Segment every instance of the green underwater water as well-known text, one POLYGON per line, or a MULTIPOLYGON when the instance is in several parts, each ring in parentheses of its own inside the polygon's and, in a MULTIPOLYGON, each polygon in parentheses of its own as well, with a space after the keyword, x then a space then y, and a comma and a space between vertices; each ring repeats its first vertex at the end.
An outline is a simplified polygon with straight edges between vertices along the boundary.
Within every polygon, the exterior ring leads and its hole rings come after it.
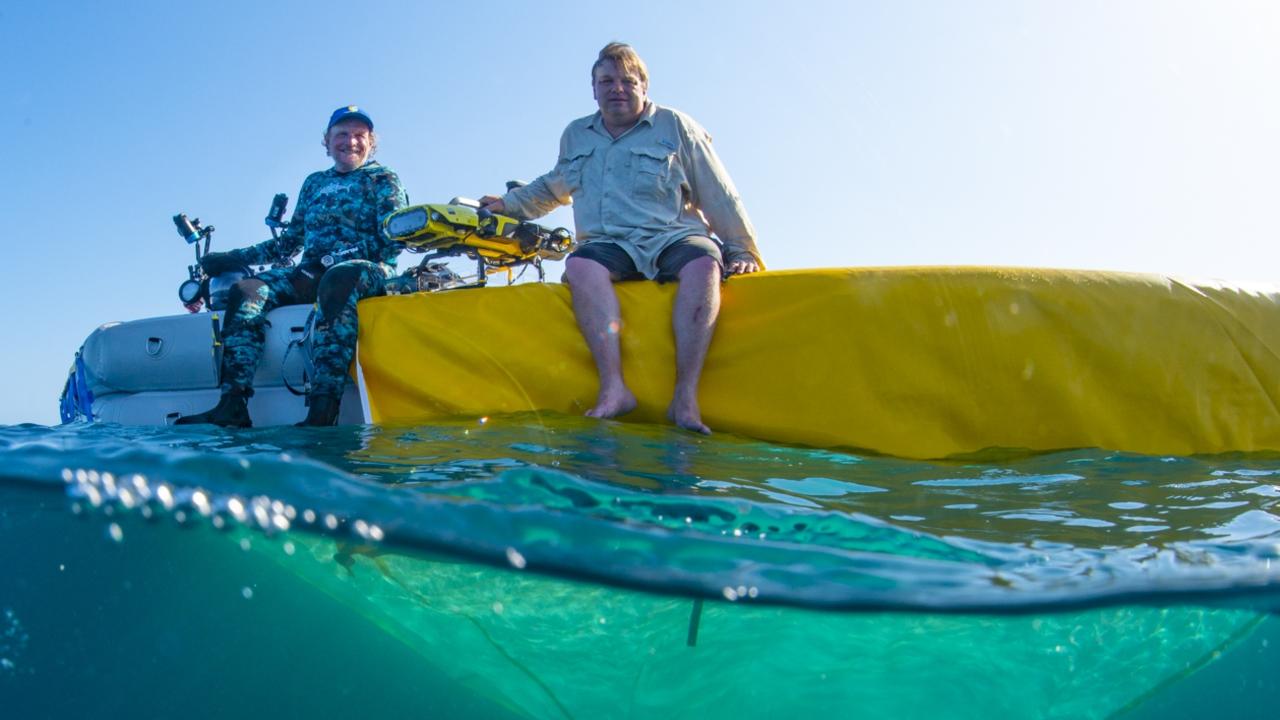
POLYGON ((98 426, 0 428, 0 707, 5 717, 255 717, 782 718, 810 712, 839 717, 934 718, 1272 717, 1280 692, 1280 621, 1275 618, 1280 457, 1156 458, 1086 450, 1031 456, 1009 453, 932 463, 772 445, 721 435, 706 440, 663 428, 518 415, 422 428, 263 429, 246 431, 98 426))

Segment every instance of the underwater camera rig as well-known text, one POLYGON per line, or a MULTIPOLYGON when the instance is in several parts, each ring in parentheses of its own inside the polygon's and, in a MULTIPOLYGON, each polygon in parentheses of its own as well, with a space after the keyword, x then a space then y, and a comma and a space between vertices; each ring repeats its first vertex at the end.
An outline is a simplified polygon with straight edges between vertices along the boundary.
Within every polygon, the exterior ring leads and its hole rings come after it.
MULTIPOLYGON (((188 279, 180 284, 178 294, 180 301, 191 312, 199 312, 202 306, 214 311, 226 308, 226 294, 233 283, 252 274, 251 268, 221 274, 211 277, 202 269, 201 259, 209 253, 214 227, 202 225, 199 219, 189 219, 185 213, 178 213, 172 219, 178 234, 189 244, 194 246, 195 264, 188 266, 188 279)), ((275 239, 279 239, 280 232, 289 225, 283 219, 288 203, 288 196, 282 192, 275 195, 268 213, 264 221, 275 239)), ((271 264, 272 268, 287 267, 293 265, 292 258, 280 257, 271 264)))
POLYGON ((211 226, 203 226, 198 218, 191 221, 185 213, 179 213, 172 218, 178 233, 187 243, 194 246, 195 256, 195 263, 187 267, 189 278, 181 283, 178 290, 178 296, 183 305, 191 312, 198 312, 202 305, 209 305, 210 293, 210 279, 203 271, 200 261, 210 251, 211 239, 215 228, 211 226))
MULTIPOLYGON (((574 247, 574 236, 564 228, 551 228, 481 209, 477 201, 465 198, 455 198, 446 204, 430 204, 408 207, 390 214, 383 220, 382 231, 387 238, 404 244, 408 251, 426 254, 419 266, 404 273, 416 276, 421 290, 436 289, 429 286, 439 283, 440 263, 432 262, 443 258, 463 256, 476 261, 477 274, 474 282, 461 285, 465 287, 485 286, 489 274, 507 272, 508 284, 514 282, 513 269, 534 266, 540 282, 545 280, 543 260, 562 260, 574 247)), ((459 287, 455 281, 446 286, 459 287)))

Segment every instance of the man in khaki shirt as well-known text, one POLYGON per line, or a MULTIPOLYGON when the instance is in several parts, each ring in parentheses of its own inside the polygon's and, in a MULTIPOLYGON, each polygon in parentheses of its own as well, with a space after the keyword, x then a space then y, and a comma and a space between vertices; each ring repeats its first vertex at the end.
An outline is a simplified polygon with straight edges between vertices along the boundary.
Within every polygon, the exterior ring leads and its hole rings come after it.
POLYGON ((602 49, 592 69, 593 93, 600 111, 571 123, 561 137, 559 161, 550 172, 502 197, 487 196, 480 201, 488 209, 528 219, 539 217, 562 205, 572 203, 580 248, 567 259, 565 278, 571 289, 575 316, 597 366, 600 383, 596 404, 585 414, 605 419, 631 412, 638 402, 623 380, 618 332, 621 327, 620 308, 612 282, 644 278, 679 282, 673 313, 676 354, 676 387, 667 414, 679 427, 710 434, 702 420, 697 398, 698 382, 719 312, 721 279, 724 274, 747 273, 763 269, 751 224, 732 183, 711 146, 710 137, 695 121, 679 112, 658 105, 647 99, 647 68, 631 46, 613 42, 602 49), (721 244, 709 238, 713 231, 721 244))

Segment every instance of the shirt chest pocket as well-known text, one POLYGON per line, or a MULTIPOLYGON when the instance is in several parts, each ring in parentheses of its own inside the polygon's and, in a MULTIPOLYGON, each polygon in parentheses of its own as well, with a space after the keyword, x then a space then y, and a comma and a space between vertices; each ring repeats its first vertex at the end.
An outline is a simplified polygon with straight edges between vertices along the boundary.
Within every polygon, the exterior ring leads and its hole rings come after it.
POLYGON ((682 180, 679 176, 675 152, 664 147, 650 146, 633 147, 630 152, 630 174, 633 190, 636 194, 660 200, 674 196, 682 180))
POLYGON ((567 154, 561 161, 561 175, 571 194, 581 189, 584 170, 592 155, 593 149, 567 154))

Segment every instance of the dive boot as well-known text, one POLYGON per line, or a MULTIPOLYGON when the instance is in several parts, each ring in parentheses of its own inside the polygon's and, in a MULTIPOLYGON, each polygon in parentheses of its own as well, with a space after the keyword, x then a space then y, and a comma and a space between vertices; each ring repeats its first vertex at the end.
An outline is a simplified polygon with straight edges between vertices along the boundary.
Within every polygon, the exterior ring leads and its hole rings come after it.
POLYGON ((215 407, 205 412, 187 416, 181 416, 175 421, 175 425, 202 424, 214 424, 222 427, 247 428, 252 426, 247 404, 248 399, 246 395, 234 393, 224 393, 215 407))
POLYGON ((323 395, 317 395, 309 398, 308 414, 304 420, 296 424, 296 427, 312 427, 333 426, 337 424, 337 419, 340 407, 340 398, 323 395))

